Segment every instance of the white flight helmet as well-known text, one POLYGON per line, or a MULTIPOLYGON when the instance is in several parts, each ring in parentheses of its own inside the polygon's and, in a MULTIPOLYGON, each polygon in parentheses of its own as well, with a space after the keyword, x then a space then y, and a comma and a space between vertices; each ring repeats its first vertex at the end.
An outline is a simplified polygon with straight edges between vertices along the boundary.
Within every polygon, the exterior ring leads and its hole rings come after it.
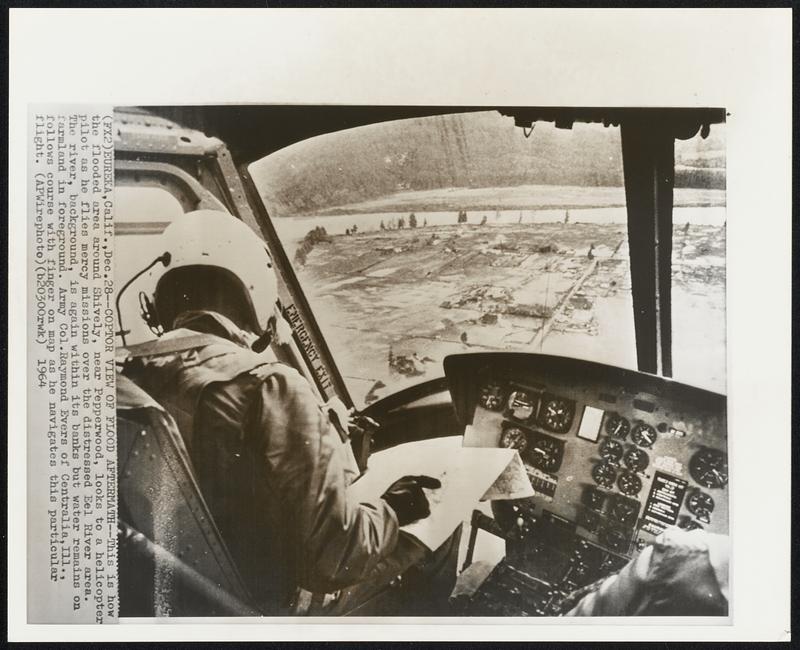
MULTIPOLYGON (((212 210, 197 210, 178 217, 163 231, 161 238, 162 250, 170 255, 169 262, 155 279, 155 306, 159 308, 159 289, 166 291, 170 279, 180 278, 183 286, 190 286, 195 293, 193 308, 208 308, 220 301, 239 301, 237 305, 243 305, 245 325, 259 335, 267 331, 270 319, 276 314, 277 284, 271 258, 262 240, 244 223, 227 212, 212 210), (221 277, 225 282, 218 282, 221 277)), ((166 330, 173 324, 164 320, 164 314, 159 314, 158 319, 166 330)))

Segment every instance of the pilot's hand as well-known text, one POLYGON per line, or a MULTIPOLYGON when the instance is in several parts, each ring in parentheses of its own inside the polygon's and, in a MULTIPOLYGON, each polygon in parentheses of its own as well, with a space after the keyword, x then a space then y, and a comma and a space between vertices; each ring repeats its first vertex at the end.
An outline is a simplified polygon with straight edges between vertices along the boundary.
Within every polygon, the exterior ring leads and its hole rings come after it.
POLYGON ((389 487, 382 497, 387 502, 397 515, 398 521, 401 526, 411 523, 426 517, 430 514, 429 502, 422 488, 435 489, 441 487, 441 483, 437 478, 421 475, 419 476, 405 476, 399 479, 389 487))

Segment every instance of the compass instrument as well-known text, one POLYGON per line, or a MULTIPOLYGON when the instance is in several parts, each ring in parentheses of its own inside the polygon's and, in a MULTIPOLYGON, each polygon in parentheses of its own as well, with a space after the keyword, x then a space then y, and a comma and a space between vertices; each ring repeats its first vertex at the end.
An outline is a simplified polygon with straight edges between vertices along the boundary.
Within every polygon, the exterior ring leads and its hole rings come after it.
POLYGON ((727 485, 728 479, 728 475, 727 456, 721 451, 707 447, 703 447, 694 454, 689 462, 689 471, 692 478, 699 484, 704 487, 712 489, 718 489, 727 485))
POLYGON ((630 422, 624 417, 616 413, 612 413, 607 418, 605 428, 608 435, 616 438, 625 439, 630 431, 630 422))
POLYGON ((657 438, 656 430, 652 426, 645 423, 638 423, 633 429, 631 436, 633 442, 640 447, 651 448, 655 442, 657 438))
POLYGON ((642 472, 649 466, 649 455, 643 450, 636 447, 631 447, 625 454, 623 460, 626 467, 633 472, 642 472))

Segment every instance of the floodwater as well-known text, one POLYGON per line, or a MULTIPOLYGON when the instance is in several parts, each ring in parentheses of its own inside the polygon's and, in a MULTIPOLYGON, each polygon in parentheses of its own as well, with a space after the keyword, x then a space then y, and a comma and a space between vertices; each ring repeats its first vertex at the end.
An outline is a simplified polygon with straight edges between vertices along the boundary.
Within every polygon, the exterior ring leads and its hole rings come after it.
MULTIPOLYGON (((409 212, 376 212, 345 215, 298 217, 282 217, 272 220, 279 235, 291 258, 297 245, 308 232, 318 226, 324 227, 329 235, 343 235, 355 225, 359 233, 379 231, 381 222, 388 228, 396 225, 400 218, 405 219, 407 229, 409 212)), ((569 213, 569 223, 627 224, 627 212, 625 207, 594 207, 592 208, 507 210, 487 210, 467 211, 467 224, 480 224, 485 216, 487 225, 518 224, 563 223, 569 213)), ((703 207, 673 207, 673 223, 680 224, 723 226, 726 219, 725 206, 703 207)), ((428 212, 416 211, 418 228, 457 224, 457 211, 438 211, 428 212)))
MULTIPOLYGON (((453 223, 416 229, 359 231, 353 236, 334 235, 330 242, 318 244, 297 271, 307 296, 357 405, 415 383, 441 375, 443 357, 452 353, 498 350, 528 351, 581 358, 636 369, 636 355, 626 229, 622 223, 571 219, 569 225, 553 221, 530 224, 516 222, 458 225, 453 223), (399 372, 390 360, 400 357, 415 364, 414 373, 399 372), (542 331, 553 309, 552 323, 542 331)), ((674 227, 674 378, 719 392, 725 391, 725 336, 724 227, 709 224, 716 216, 693 213, 700 225, 674 227)))
MULTIPOLYGON (((632 368, 636 365, 626 234, 627 210, 623 207, 467 210, 467 227, 457 228, 457 210, 414 210, 418 228, 408 229, 409 211, 371 211, 344 215, 276 218, 273 222, 291 260, 305 234, 321 225, 335 241, 318 246, 309 257, 309 267, 296 270, 356 404, 362 405, 379 380, 385 386, 373 393, 373 398, 441 374, 441 360, 448 353, 497 349, 516 349, 584 358, 632 368), (591 246, 601 264, 585 281, 575 305, 567 304, 557 316, 546 336, 536 338, 545 321, 525 314, 496 312, 507 303, 551 306, 567 292, 585 267, 591 246), (557 255, 509 250, 497 255, 497 246, 512 247, 522 236, 557 242, 563 250, 557 255), (388 355, 417 355, 418 375, 409 376, 390 371, 388 355), (404 240, 433 238, 429 249, 394 251, 404 240), (389 229, 404 217, 406 229, 381 231, 380 223, 389 229), (364 258, 364 263, 349 267, 338 262, 364 258), (356 237, 343 236, 356 225, 356 237), (481 321, 490 311, 497 320, 481 321), (389 252, 375 252, 378 244, 389 252)), ((725 207, 686 205, 703 196, 675 190, 673 264, 673 354, 676 379, 721 392, 725 392, 725 207)), ((121 188, 117 209, 118 221, 168 222, 182 213, 179 205, 163 201, 163 191, 126 196, 121 188)), ((159 254, 157 236, 134 234, 116 237, 115 256, 117 288, 159 254)), ((139 314, 139 291, 151 294, 156 274, 146 274, 129 288, 121 303, 129 344, 154 338, 139 314)), ((550 194, 565 191, 570 204, 625 200, 622 188, 618 188, 546 188, 550 194)))

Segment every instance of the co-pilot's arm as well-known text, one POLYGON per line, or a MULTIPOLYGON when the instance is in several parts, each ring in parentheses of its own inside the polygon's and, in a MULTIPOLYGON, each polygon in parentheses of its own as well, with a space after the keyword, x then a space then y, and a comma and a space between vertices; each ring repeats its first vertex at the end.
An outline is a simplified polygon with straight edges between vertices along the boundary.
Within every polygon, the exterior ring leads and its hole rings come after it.
POLYGON ((629 609, 630 604, 639 598, 645 585, 650 566, 653 550, 653 546, 647 546, 636 559, 630 562, 618 573, 612 575, 601 581, 600 586, 590 593, 582 598, 576 606, 565 615, 568 616, 623 616, 629 609))

